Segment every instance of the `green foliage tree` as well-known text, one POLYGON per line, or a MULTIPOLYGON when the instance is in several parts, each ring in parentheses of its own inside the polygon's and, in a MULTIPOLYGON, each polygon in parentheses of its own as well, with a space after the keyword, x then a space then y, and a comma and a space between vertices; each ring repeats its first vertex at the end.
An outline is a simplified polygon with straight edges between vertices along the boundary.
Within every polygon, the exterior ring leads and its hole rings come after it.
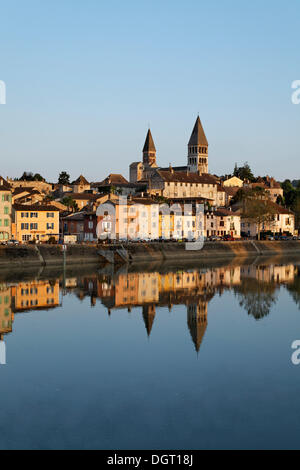
POLYGON ((295 187, 289 179, 286 179, 281 185, 282 188, 284 193, 284 203, 290 210, 294 212, 295 216, 295 224, 296 228, 300 229, 300 187, 298 183, 296 189, 295 187))
POLYGON ((33 178, 34 182, 35 181, 45 182, 45 179, 38 173, 36 173, 33 178))
POLYGON ((280 205, 284 206, 285 204, 285 200, 283 196, 279 195, 277 198, 276 202, 279 206, 280 205))
POLYGON ((20 176, 19 181, 30 181, 34 182, 35 181, 39 181, 43 182, 46 180, 38 173, 34 174, 31 172, 27 172, 25 171, 21 177, 20 176))
POLYGON ((61 201, 68 209, 73 211, 74 212, 78 211, 79 209, 77 204, 75 200, 70 196, 65 196, 61 201))
POLYGON ((58 180, 58 184, 65 185, 71 184, 70 183, 70 176, 66 171, 62 171, 59 176, 58 180))
POLYGON ((249 180, 250 182, 254 182, 255 180, 255 178, 249 165, 248 162, 245 162, 243 166, 239 167, 237 166, 239 165, 235 164, 234 172, 233 175, 239 178, 244 181, 245 180, 249 180))
POLYGON ((269 198, 269 193, 261 187, 257 187, 252 189, 248 188, 241 188, 232 200, 240 209, 242 218, 256 224, 257 228, 258 238, 259 240, 261 231, 265 226, 272 227, 275 221, 276 208, 269 198))

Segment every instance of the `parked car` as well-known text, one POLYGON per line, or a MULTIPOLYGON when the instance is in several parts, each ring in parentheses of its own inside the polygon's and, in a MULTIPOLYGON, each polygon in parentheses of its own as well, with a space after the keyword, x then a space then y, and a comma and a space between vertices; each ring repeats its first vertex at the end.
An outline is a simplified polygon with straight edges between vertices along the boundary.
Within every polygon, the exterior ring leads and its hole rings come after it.
POLYGON ((19 245, 19 241, 14 239, 11 239, 7 241, 6 244, 8 245, 12 245, 16 246, 19 245))
POLYGON ((209 240, 215 242, 216 241, 220 241, 221 239, 221 237, 217 236, 212 236, 208 239, 211 239, 209 240))
POLYGON ((226 235, 223 237, 223 241, 234 241, 234 238, 230 235, 226 235))

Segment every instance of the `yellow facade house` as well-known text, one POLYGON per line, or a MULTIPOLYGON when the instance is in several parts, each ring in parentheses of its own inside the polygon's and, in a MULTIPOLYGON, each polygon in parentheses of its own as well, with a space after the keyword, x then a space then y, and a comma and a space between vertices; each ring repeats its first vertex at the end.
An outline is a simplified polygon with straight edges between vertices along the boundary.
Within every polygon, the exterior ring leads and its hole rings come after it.
POLYGON ((14 238, 21 243, 25 243, 30 241, 45 242, 49 241, 50 238, 54 238, 57 242, 59 238, 59 210, 57 207, 50 205, 21 205, 15 204, 12 206, 13 234, 14 238))
POLYGON ((244 183, 242 182, 244 181, 239 178, 234 176, 228 179, 223 182, 224 187, 237 187, 242 188, 244 183))
POLYGON ((10 186, 4 178, 0 177, 0 243, 11 238, 11 223, 12 201, 12 195, 10 186))

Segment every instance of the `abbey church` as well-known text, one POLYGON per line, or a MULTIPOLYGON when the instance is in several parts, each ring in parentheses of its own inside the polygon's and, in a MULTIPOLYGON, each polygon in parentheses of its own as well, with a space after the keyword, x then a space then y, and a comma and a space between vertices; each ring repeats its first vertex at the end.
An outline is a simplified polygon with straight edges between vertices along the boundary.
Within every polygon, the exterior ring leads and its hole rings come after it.
POLYGON ((131 183, 143 183, 147 184, 149 194, 173 199, 194 198, 200 198, 205 199, 212 205, 221 206, 225 206, 225 193, 220 184, 218 178, 208 173, 208 142, 200 119, 198 115, 188 145, 187 166, 173 167, 171 165, 167 168, 159 167, 156 160, 156 150, 153 138, 149 128, 143 150, 143 161, 131 163, 129 171, 131 183))

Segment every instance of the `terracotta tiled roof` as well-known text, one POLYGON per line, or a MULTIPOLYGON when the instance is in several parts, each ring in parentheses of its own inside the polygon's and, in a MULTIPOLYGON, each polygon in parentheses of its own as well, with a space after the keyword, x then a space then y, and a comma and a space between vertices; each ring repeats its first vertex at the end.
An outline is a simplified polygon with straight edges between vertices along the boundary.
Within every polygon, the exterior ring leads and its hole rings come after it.
POLYGON ((89 185, 89 183, 83 175, 80 175, 76 181, 75 180, 73 184, 76 185, 89 185))
POLYGON ((85 212, 77 212, 66 216, 65 218, 64 216, 64 220, 80 220, 78 221, 84 220, 85 214, 85 212))
POLYGON ((209 174, 205 174, 199 175, 196 173, 177 172, 167 171, 158 170, 158 173, 164 181, 169 182, 189 183, 212 184, 217 184, 217 179, 213 176, 209 174))
POLYGON ((13 189, 13 196, 18 196, 16 195, 21 194, 25 192, 29 193, 34 190, 34 187, 17 187, 13 189))
POLYGON ((227 209, 224 209, 220 208, 215 211, 214 212, 215 215, 220 216, 233 216, 240 215, 235 212, 231 211, 227 209))
POLYGON ((59 213, 59 209, 56 207, 50 204, 48 205, 40 205, 36 204, 30 205, 13 204, 13 206, 12 206, 15 211, 33 212, 46 211, 46 212, 53 211, 58 211, 59 213))
POLYGON ((100 183, 99 186, 111 185, 124 184, 128 184, 128 180, 127 180, 120 174, 110 174, 107 178, 100 183))
MULTIPOLYGON (((268 206, 276 212, 274 213, 281 214, 289 214, 293 215, 294 213, 289 209, 283 206, 277 204, 269 200, 261 200, 261 202, 267 202, 268 206)), ((243 205, 243 201, 240 201, 238 202, 232 206, 233 211, 242 209, 243 205)))
POLYGON ((70 197, 75 200, 88 200, 86 201, 93 200, 91 201, 96 200, 104 196, 104 194, 100 194, 84 193, 74 193, 68 192, 64 194, 64 197, 70 197))
POLYGON ((159 204, 158 202, 151 198, 149 198, 143 197, 145 198, 139 197, 133 197, 132 200, 135 204, 141 204, 148 205, 159 204))
POLYGON ((231 196, 235 196, 235 194, 242 188, 236 187, 225 187, 225 185, 222 189, 224 190, 227 195, 231 196))

